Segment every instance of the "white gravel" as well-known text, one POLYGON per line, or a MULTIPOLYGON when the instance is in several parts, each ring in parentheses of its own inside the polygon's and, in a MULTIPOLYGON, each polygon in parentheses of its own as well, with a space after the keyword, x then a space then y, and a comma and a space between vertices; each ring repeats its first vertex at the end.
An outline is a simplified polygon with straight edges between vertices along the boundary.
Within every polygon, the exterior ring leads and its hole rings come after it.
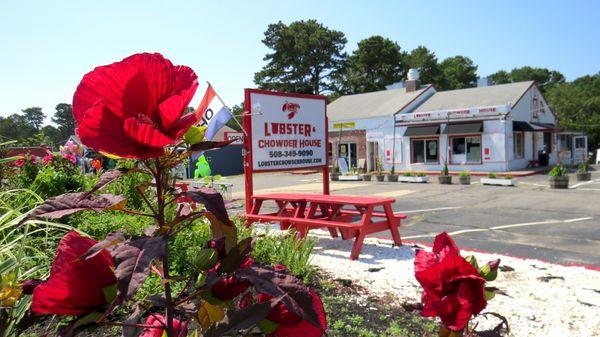
MULTIPOLYGON (((515 271, 500 272, 497 280, 487 284, 496 287, 505 292, 508 296, 498 295, 488 303, 488 307, 484 311, 497 312, 507 318, 511 328, 510 336, 522 337, 541 336, 547 337, 560 336, 600 336, 600 272, 578 267, 556 265, 536 260, 524 259, 492 254, 474 253, 463 250, 462 256, 474 254, 480 263, 499 258, 502 266, 511 266, 515 271), (537 278, 545 276, 556 277, 545 282, 537 278)), ((415 249, 407 246, 391 248, 391 241, 379 239, 366 239, 359 260, 353 262, 348 259, 352 244, 352 240, 331 239, 326 231, 311 231, 310 237, 318 239, 313 256, 314 263, 336 277, 350 279, 359 284, 367 287, 375 295, 392 294, 402 301, 413 303, 420 300, 421 287, 414 277, 413 261, 415 249), (372 268, 384 268, 378 271, 368 271, 372 268)), ((478 327, 487 327, 492 322, 481 319, 478 327)))

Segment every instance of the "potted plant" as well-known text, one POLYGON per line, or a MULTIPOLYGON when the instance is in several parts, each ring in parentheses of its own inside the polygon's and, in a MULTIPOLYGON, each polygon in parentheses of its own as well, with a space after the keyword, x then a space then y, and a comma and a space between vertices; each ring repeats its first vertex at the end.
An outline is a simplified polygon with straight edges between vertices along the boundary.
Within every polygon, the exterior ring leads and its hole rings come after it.
POLYGON ((338 166, 334 166, 330 174, 330 177, 332 181, 338 181, 339 179, 340 174, 340 170, 338 166))
POLYGON ((372 179, 373 172, 367 172, 362 175, 363 181, 371 181, 372 179))
POLYGON ((395 174, 395 169, 393 165, 390 172, 388 175, 388 181, 391 182, 398 182, 398 176, 399 175, 395 174))
POLYGON ((470 185, 471 176, 469 171, 462 171, 459 175, 459 181, 461 185, 470 185))
POLYGON ((497 176, 494 172, 490 172, 487 177, 483 178, 481 178, 481 184, 484 185, 510 186, 515 186, 515 182, 512 176, 508 175, 504 176, 505 177, 497 176))
POLYGON ((590 181, 591 179, 591 172, 589 172, 589 167, 587 163, 580 163, 578 168, 577 175, 577 181, 590 181))
POLYGON ((342 181, 360 181, 362 176, 357 173, 357 169, 355 167, 351 166, 348 170, 348 172, 339 176, 339 180, 342 181))
POLYGON ((452 184, 452 177, 449 173, 447 164, 445 163, 443 168, 438 179, 440 184, 452 184))
POLYGON ((564 166, 560 165, 556 165, 558 166, 553 167, 549 173, 549 177, 550 187, 554 189, 568 189, 569 182, 569 178, 567 170, 564 166))
POLYGON ((378 160, 377 163, 377 170, 376 178, 378 182, 383 182, 385 177, 385 176, 382 171, 382 165, 381 161, 378 160))
POLYGON ((413 172, 405 172, 399 179, 400 182, 417 183, 426 183, 428 182, 428 178, 425 173, 421 172, 417 173, 413 172))

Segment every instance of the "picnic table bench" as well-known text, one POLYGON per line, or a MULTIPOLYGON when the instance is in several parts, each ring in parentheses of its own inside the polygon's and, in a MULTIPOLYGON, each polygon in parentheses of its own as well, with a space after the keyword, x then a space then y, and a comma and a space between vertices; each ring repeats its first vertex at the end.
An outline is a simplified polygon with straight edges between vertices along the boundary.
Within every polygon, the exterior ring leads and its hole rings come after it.
POLYGON ((387 230, 391 233, 395 245, 402 245, 399 232, 400 220, 406 218, 406 215, 394 213, 391 206, 396 200, 392 198, 383 198, 336 195, 276 193, 272 194, 252 195, 252 207, 250 213, 246 214, 247 219, 246 226, 250 226, 254 221, 268 221, 279 222, 283 230, 293 226, 301 237, 305 236, 310 229, 319 228, 327 228, 333 238, 338 237, 338 231, 343 239, 355 239, 350 258, 353 260, 357 259, 362 249, 364 239, 367 235, 387 230), (276 211, 268 213, 259 213, 265 201, 274 201, 277 207, 276 211))

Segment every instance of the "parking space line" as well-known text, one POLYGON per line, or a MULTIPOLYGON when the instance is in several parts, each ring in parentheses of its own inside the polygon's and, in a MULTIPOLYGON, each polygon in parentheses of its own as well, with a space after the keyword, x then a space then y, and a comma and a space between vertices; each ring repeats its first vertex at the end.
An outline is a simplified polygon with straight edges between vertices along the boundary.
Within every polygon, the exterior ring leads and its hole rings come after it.
MULTIPOLYGON (((476 232, 481 232, 497 230, 520 227, 550 224, 566 223, 570 223, 588 220, 592 220, 592 217, 581 217, 583 218, 578 218, 562 220, 549 220, 534 222, 515 224, 496 226, 488 228, 479 228, 459 230, 452 232, 447 233, 452 236, 469 233, 476 232)), ((431 237, 435 237, 438 233, 433 233, 431 234, 426 234, 410 236, 403 236, 402 239, 411 239, 431 237)))
POLYGON ((405 214, 409 213, 413 213, 430 212, 435 211, 450 210, 463 208, 458 206, 456 207, 444 207, 427 209, 415 210, 396 211, 395 213, 401 213, 405 214))
POLYGON ((569 186, 569 189, 574 189, 579 187, 580 186, 592 183, 600 182, 600 179, 594 179, 589 181, 583 182, 569 186))

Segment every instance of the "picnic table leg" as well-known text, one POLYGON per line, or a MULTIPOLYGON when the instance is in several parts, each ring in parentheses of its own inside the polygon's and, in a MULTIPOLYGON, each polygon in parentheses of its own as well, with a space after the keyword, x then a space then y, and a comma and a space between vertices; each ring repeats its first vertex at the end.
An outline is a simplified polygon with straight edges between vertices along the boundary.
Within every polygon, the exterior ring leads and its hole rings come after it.
MULTIPOLYGON (((258 214, 262 205, 263 200, 255 200, 251 209, 251 210, 250 214, 258 214)), ((247 219, 244 225, 246 228, 250 227, 253 222, 254 224, 254 220, 248 219, 247 219)))
POLYGON ((350 259, 353 260, 359 259, 358 258, 362 249, 364 239, 366 235, 365 229, 368 225, 371 220, 372 215, 374 206, 367 206, 366 212, 362 214, 361 227, 357 231, 357 235, 351 252, 350 259))
POLYGON ((401 223, 399 219, 395 217, 390 203, 384 204, 384 208, 388 222, 390 231, 394 242, 395 247, 396 246, 401 246, 402 244, 401 237, 399 232, 399 228, 401 223))

